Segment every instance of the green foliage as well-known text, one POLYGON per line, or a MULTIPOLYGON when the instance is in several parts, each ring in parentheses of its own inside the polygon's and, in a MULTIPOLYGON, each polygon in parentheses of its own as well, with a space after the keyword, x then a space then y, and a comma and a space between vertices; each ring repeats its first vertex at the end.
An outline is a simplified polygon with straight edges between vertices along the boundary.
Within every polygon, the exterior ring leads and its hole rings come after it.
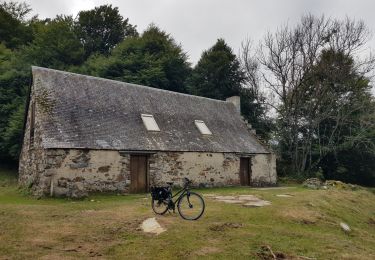
MULTIPOLYGON (((328 178, 342 180, 346 182, 357 183, 368 186, 375 185, 375 104, 370 93, 371 87, 369 84, 369 80, 357 74, 353 60, 341 53, 334 52, 329 50, 322 53, 320 61, 314 69, 312 80, 326 91, 325 96, 320 105, 321 109, 317 109, 319 114, 326 113, 327 109, 337 112, 328 117, 320 123, 318 130, 319 138, 314 146, 315 151, 313 157, 318 153, 317 149, 327 151, 321 162, 318 165, 324 169, 328 178)), ((314 101, 309 100, 306 104, 314 101)))
POLYGON ((19 151, 21 137, 19 139, 23 124, 23 119, 22 115, 24 110, 24 105, 26 94, 26 90, 30 83, 30 78, 29 67, 23 63, 21 61, 18 57, 17 53, 8 49, 3 45, 0 44, 0 160, 2 161, 17 160, 19 151))
POLYGON ((245 79, 245 75, 236 56, 223 39, 218 39, 214 46, 203 52, 201 57, 197 64, 193 70, 189 82, 189 90, 192 94, 211 98, 215 99, 224 100, 229 97, 237 95, 241 97, 241 113, 252 125, 252 126, 263 139, 268 140, 272 127, 272 122, 266 115, 266 108, 264 105, 264 98, 258 98, 251 88, 244 87, 245 79))
POLYGON ((375 181, 374 174, 375 144, 375 110, 373 98, 370 93, 371 87, 367 78, 357 72, 353 58, 343 53, 325 49, 321 54, 317 64, 313 66, 305 76, 304 82, 293 92, 294 96, 290 98, 291 104, 298 104, 292 112, 297 123, 298 139, 290 140, 288 124, 282 117, 279 122, 279 128, 284 130, 280 136, 280 146, 282 158, 287 165, 288 162, 301 163, 291 169, 293 173, 297 169, 304 170, 307 174, 317 172, 321 167, 326 178, 331 178, 366 185, 374 185, 375 181), (295 152, 291 147, 295 147, 299 152, 297 158, 292 157, 295 152))
POLYGON ((331 179, 340 180, 347 183, 357 183, 364 186, 375 187, 375 154, 360 148, 354 148, 341 151, 336 154, 331 153, 325 157, 321 164, 324 168, 325 175, 327 179, 331 179))
POLYGON ((80 39, 84 47, 86 57, 87 57, 94 53, 108 54, 111 50, 114 47, 126 37, 139 35, 136 30, 136 26, 131 25, 127 19, 125 19, 121 16, 117 7, 113 8, 112 5, 102 5, 91 10, 79 12, 75 24, 75 28, 80 39))
POLYGON ((182 50, 181 46, 177 45, 172 37, 152 24, 140 37, 131 37, 127 38, 116 47, 108 58, 101 55, 92 56, 79 71, 93 75, 132 83, 141 84, 157 88, 181 92, 186 92, 186 88, 185 83, 190 71, 189 65, 186 54, 182 50))
POLYGON ((74 23, 72 17, 68 16, 57 16, 55 19, 51 20, 40 21, 35 24, 35 39, 30 46, 26 46, 22 51, 23 58, 30 64, 48 67, 63 69, 69 65, 77 65, 83 62, 84 51, 81 43, 74 31, 74 23))
POLYGON ((20 140, 22 140, 23 129, 25 112, 25 105, 23 100, 19 100, 13 105, 18 105, 14 111, 9 118, 9 122, 4 131, 3 140, 5 145, 4 149, 7 151, 8 155, 12 158, 19 158, 19 153, 21 149, 21 145, 20 140))
POLYGON ((252 125, 252 128, 256 130, 256 134, 264 140, 266 141, 271 138, 271 134, 274 129, 274 124, 272 120, 267 116, 267 108, 264 102, 264 97, 256 97, 252 90, 243 86, 240 91, 239 95, 241 99, 241 113, 244 118, 252 125))
POLYGON ((17 7, 16 5, 9 5, 13 2, 9 3, 10 4, 4 3, 0 4, 0 40, 7 48, 14 49, 20 46, 29 42, 33 39, 32 28, 26 23, 22 19, 31 9, 22 10, 21 7, 17 7))
POLYGON ((241 91, 241 85, 244 81, 244 73, 241 71, 239 62, 232 50, 225 42, 223 39, 218 39, 214 46, 204 52, 194 69, 190 81, 190 92, 196 95, 222 100, 231 96, 239 95, 241 91))
POLYGON ((374 100, 370 103, 364 101, 364 105, 363 110, 353 116, 352 120, 356 127, 348 126, 342 130, 346 132, 345 138, 342 142, 341 149, 328 153, 320 165, 324 170, 326 176, 330 179, 335 179, 350 183, 357 183, 366 186, 375 186, 375 105, 374 100), (370 127, 366 126, 370 123, 370 127))
POLYGON ((24 22, 26 17, 32 10, 28 4, 24 2, 20 3, 11 1, 9 2, 4 2, 0 3, 0 8, 4 10, 9 14, 15 19, 19 21, 24 22))
POLYGON ((17 161, 21 145, 25 105, 27 97, 27 90, 30 85, 31 76, 30 71, 31 65, 37 65, 62 69, 81 63, 84 52, 81 44, 74 32, 73 21, 71 17, 65 17, 59 16, 52 20, 38 21, 33 21, 34 40, 31 44, 20 46, 18 50, 11 50, 5 47, 5 45, 0 45, 0 160, 8 160, 17 161))

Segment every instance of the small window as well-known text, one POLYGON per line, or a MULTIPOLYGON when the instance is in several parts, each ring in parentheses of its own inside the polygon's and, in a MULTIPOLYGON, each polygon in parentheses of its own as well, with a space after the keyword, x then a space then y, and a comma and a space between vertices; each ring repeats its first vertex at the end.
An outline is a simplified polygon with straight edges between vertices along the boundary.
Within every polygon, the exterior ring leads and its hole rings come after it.
POLYGON ((143 122, 145 126, 148 131, 160 131, 160 130, 153 116, 154 115, 145 114, 141 114, 141 117, 143 122))
POLYGON ((195 120, 195 123, 198 129, 201 133, 201 134, 206 135, 212 135, 212 133, 209 129, 204 122, 205 121, 199 120, 195 120))

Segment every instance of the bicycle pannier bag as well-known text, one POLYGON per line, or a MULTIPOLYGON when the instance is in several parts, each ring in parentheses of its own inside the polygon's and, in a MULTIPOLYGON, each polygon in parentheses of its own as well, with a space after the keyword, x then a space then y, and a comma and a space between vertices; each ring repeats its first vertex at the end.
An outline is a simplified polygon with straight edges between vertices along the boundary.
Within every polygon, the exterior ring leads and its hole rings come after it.
POLYGON ((151 190, 151 194, 153 199, 156 200, 160 200, 167 199, 169 195, 168 187, 152 187, 151 190))

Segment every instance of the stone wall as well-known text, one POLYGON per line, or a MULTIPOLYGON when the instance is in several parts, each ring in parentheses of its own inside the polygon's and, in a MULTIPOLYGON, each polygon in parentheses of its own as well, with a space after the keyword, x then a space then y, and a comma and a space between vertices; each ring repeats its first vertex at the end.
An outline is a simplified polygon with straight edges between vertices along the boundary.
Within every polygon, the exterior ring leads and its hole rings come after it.
MULTIPOLYGON (((119 151, 95 150, 82 150, 72 149, 68 150, 60 149, 50 149, 46 151, 46 174, 51 177, 51 186, 50 193, 56 196, 68 195, 73 186, 78 183, 83 186, 86 191, 93 192, 111 191, 120 192, 128 192, 131 181, 130 176, 130 154, 120 155, 119 151)), ((149 156, 149 173, 150 185, 165 185, 167 181, 172 181, 181 186, 184 177, 187 177, 194 181, 194 185, 204 187, 208 187, 230 185, 238 185, 239 157, 233 154, 214 153, 178 152, 160 152, 149 156)))
POLYGON ((48 189, 50 180, 48 176, 45 176, 45 151, 42 146, 42 140, 40 116, 39 115, 44 112, 41 110, 39 105, 33 96, 30 101, 27 117, 22 148, 21 150, 19 162, 19 183, 25 187, 30 188, 35 195, 42 195, 44 190, 48 189), (30 132, 31 108, 31 104, 35 102, 35 108, 34 141, 32 146, 30 140, 31 133, 30 132))
MULTIPOLYGON (((41 162, 41 171, 37 171, 40 180, 34 182, 34 193, 43 195, 70 196, 73 188, 78 185, 88 192, 128 192, 131 183, 130 174, 130 155, 117 152, 119 151, 105 150, 63 149, 48 149, 43 151, 41 159, 36 160, 41 162)), ((164 185, 169 181, 173 181, 177 186, 182 185, 184 176, 194 181, 194 186, 205 187, 214 187, 240 185, 239 178, 240 157, 233 153, 166 152, 159 152, 149 156, 149 165, 148 169, 150 185, 164 185)), ((274 155, 260 154, 252 157, 252 182, 255 186, 276 184, 275 159, 274 155)))
POLYGON ((230 185, 239 185, 239 157, 231 153, 179 152, 159 152, 149 157, 149 167, 150 183, 157 185, 165 185, 165 182, 170 181, 174 182, 178 185, 181 185, 184 177, 186 177, 192 180, 196 186, 207 187, 230 185))
POLYGON ((275 154, 258 154, 253 156, 251 160, 252 164, 251 170, 252 168, 251 185, 254 186, 265 186, 276 185, 277 181, 276 162, 276 158, 275 154))
MULTIPOLYGON (((165 185, 165 182, 171 181, 181 186, 184 176, 194 181, 194 185, 202 187, 215 187, 236 185, 240 185, 239 175, 240 163, 240 157, 233 153, 209 153, 187 152, 160 152, 149 157, 149 164, 150 183, 157 185, 165 185)), ((276 166, 276 158, 274 154, 258 154, 251 157, 251 186, 266 186, 275 185, 277 181, 276 166)))
POLYGON ((78 182, 83 187, 85 191, 92 192, 127 192, 129 187, 130 181, 129 155, 120 155, 119 151, 103 150, 84 150, 72 149, 68 150, 56 149, 49 149, 46 154, 47 162, 46 167, 52 176, 51 189, 51 194, 58 196, 69 195, 69 193, 78 182))

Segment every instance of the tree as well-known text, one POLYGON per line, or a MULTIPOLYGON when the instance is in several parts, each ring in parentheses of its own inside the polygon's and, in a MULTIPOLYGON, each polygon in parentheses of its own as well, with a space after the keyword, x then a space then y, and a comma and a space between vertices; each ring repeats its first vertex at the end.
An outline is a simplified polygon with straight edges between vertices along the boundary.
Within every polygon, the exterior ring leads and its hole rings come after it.
POLYGON ((32 33, 32 29, 26 21, 25 22, 25 17, 31 10, 28 5, 24 4, 18 4, 14 2, 4 2, 0 4, 0 41, 8 48, 13 49, 17 48, 22 45, 26 44, 32 41, 33 37, 32 33))
POLYGON ((374 100, 370 93, 371 89, 368 79, 356 71, 354 60, 341 52, 328 50, 323 51, 317 64, 312 68, 307 77, 308 81, 304 86, 307 93, 301 111, 301 118, 306 119, 300 124, 301 142, 301 155, 306 168, 311 169, 322 168, 327 176, 346 181, 355 182, 368 185, 375 182, 374 173, 367 165, 371 165, 375 157, 375 113, 374 100), (325 158, 335 159, 329 161, 325 158), (352 161, 356 157, 356 162, 352 161))
POLYGON ((311 15, 302 16, 301 22, 293 28, 285 25, 275 33, 268 33, 253 56, 247 55, 250 59, 248 72, 264 86, 269 95, 267 102, 274 110, 277 117, 277 123, 276 136, 282 161, 291 166, 288 171, 301 175, 316 171, 328 154, 357 145, 360 141, 360 131, 353 131, 355 124, 365 111, 362 109, 369 104, 369 82, 366 76, 373 69, 374 59, 370 56, 363 59, 355 58, 362 50, 369 38, 369 31, 362 21, 357 22, 349 19, 341 20, 327 19, 323 16, 318 18, 311 15))
POLYGON ((71 66, 80 64, 84 53, 83 48, 78 38, 74 33, 73 26, 73 18, 59 16, 53 20, 47 19, 43 21, 34 20, 33 25, 35 36, 33 42, 25 46, 21 46, 16 50, 7 49, 4 45, 0 45, 0 149, 0 159, 17 162, 20 149, 26 98, 31 79, 30 70, 31 65, 36 65, 61 69, 66 69, 71 66))
POLYGON ((22 22, 26 22, 26 17, 32 10, 28 4, 24 2, 20 3, 11 1, 9 2, 5 2, 0 3, 0 8, 4 10, 9 14, 15 19, 22 22))
POLYGON ((22 138, 25 115, 25 103, 23 98, 19 97, 11 103, 13 104, 14 108, 9 118, 6 126, 3 130, 2 141, 3 147, 0 147, 7 152, 5 153, 10 160, 17 160, 22 146, 21 142, 22 138))
POLYGON ((265 140, 269 141, 271 139, 272 133, 275 129, 275 124, 272 119, 268 116, 269 108, 267 105, 267 101, 266 94, 262 91, 261 80, 262 76, 260 72, 260 64, 253 52, 253 42, 249 39, 248 39, 242 43, 240 51, 240 62, 241 68, 244 73, 244 78, 243 89, 241 98, 243 107, 242 112, 245 118, 252 123, 253 127, 257 130, 257 134, 265 140))
POLYGON ((223 39, 218 39, 216 43, 209 49, 203 52, 199 61, 193 70, 189 83, 189 89, 192 94, 216 99, 223 100, 231 96, 240 96, 241 100, 241 114, 250 122, 252 126, 263 139, 268 140, 271 126, 270 121, 266 116, 266 106, 264 106, 264 101, 247 82, 248 79, 241 65, 239 60, 223 39))
POLYGON ((186 92, 186 80, 189 74, 190 70, 186 55, 181 48, 170 35, 153 25, 152 25, 139 37, 131 37, 127 38, 117 46, 114 49, 109 57, 101 55, 97 55, 89 59, 80 71, 89 74, 112 79, 133 83, 141 84, 157 88, 181 92, 186 92))
POLYGON ((101 5, 103 6, 96 7, 92 10, 79 12, 75 22, 75 28, 84 47, 86 58, 93 53, 108 54, 111 50, 114 47, 126 37, 131 36, 136 36, 137 34, 136 27, 130 24, 129 21, 121 16, 117 7, 113 8, 112 5, 101 5))
POLYGON ((58 16, 52 20, 48 19, 41 21, 35 23, 36 32, 35 33, 35 40, 28 46, 24 47, 22 54, 29 64, 47 67, 51 67, 59 69, 63 69, 70 65, 76 65, 81 64, 84 60, 84 52, 83 47, 79 39, 75 33, 73 20, 71 16, 58 16))
POLYGON ((23 121, 24 105, 27 89, 30 83, 30 66, 24 63, 22 59, 20 59, 16 51, 13 51, 0 44, 0 161, 14 162, 18 160, 18 156, 21 138, 19 138, 22 132, 23 121))
POLYGON ((254 90, 245 85, 240 89, 241 109, 241 113, 244 118, 251 124, 252 128, 256 130, 257 136, 264 141, 267 142, 271 139, 272 132, 275 128, 273 120, 267 115, 268 109, 265 103, 265 99, 263 96, 257 95, 252 91, 254 90))
POLYGON ((373 101, 367 108, 368 113, 361 116, 356 122, 360 124, 357 129, 363 129, 360 134, 360 141, 353 144, 345 149, 330 152, 320 161, 320 166, 324 171, 325 177, 328 179, 337 179, 351 183, 356 183, 367 186, 375 186, 375 153, 374 149, 375 139, 375 102, 373 101), (361 128, 364 124, 365 128, 361 128))
POLYGON ((230 47, 227 45, 223 39, 218 39, 216 43, 209 49, 203 52, 201 57, 194 69, 190 81, 190 90, 193 94, 221 100, 231 96, 239 95, 241 91, 241 86, 244 81, 244 75, 240 67, 240 63, 230 47))

